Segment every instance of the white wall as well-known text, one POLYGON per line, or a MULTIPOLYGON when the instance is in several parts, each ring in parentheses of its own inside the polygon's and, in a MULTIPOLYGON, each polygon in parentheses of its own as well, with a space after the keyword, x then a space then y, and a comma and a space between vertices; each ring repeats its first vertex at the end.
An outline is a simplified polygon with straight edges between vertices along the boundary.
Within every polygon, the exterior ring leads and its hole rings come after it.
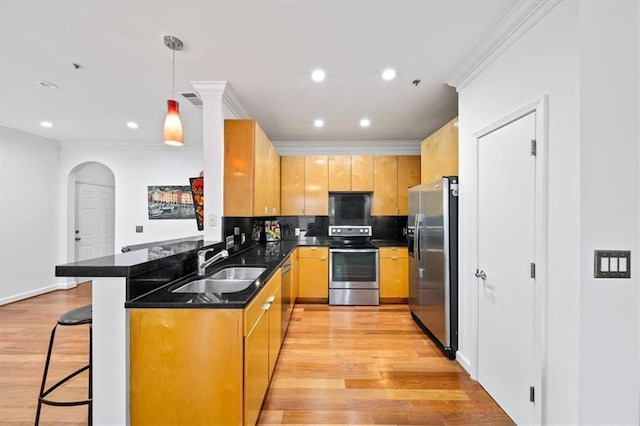
POLYGON ((56 255, 59 205, 57 179, 60 168, 57 142, 9 129, 0 126, 0 305, 56 289, 55 266, 58 260, 56 255))
POLYGON ((69 194, 70 174, 78 165, 88 162, 98 162, 106 166, 113 172, 115 179, 115 251, 119 252, 122 246, 169 239, 200 235, 195 220, 149 220, 147 205, 147 186, 160 185, 189 185, 189 177, 197 177, 202 170, 202 147, 198 146, 193 148, 183 147, 178 148, 161 145, 155 146, 102 146, 89 143, 85 145, 62 145, 60 152, 60 168, 59 181, 61 205, 60 215, 64 219, 58 242, 59 254, 58 263, 66 263, 72 260, 72 239, 73 235, 72 222, 68 220, 67 212, 73 212, 73 193, 69 194), (136 225, 143 225, 143 233, 135 233, 136 225))
MULTIPOLYGON (((638 26, 638 12, 622 11, 602 13, 608 6, 600 2, 563 1, 459 93, 460 169, 460 234, 463 238, 460 251, 460 353, 471 370, 475 365, 477 340, 473 332, 477 314, 472 305, 476 251, 476 143, 473 133, 544 94, 548 95, 547 217, 546 352, 543 356, 543 423, 568 424, 603 422, 638 424, 638 280, 592 280, 593 248, 632 249, 633 269, 638 270, 638 203, 632 194, 638 194, 638 160, 637 99, 631 99, 637 92, 638 34, 629 34, 630 27, 638 26), (623 176, 624 184, 616 186, 617 175, 623 176), (606 72, 613 62, 617 62, 612 73, 606 72), (611 126, 621 126, 619 131, 611 132, 611 126), (607 50, 608 58, 597 58, 607 50), (611 192, 605 199, 600 197, 603 192, 611 192)), ((637 8, 637 2, 630 2, 624 7, 637 8)))
POLYGON ((637 323, 638 303, 639 265, 638 220, 640 216, 639 201, 636 195, 640 186, 638 154, 640 137, 637 123, 639 108, 638 87, 638 60, 640 48, 638 41, 638 2, 602 2, 582 1, 580 8, 580 130, 581 138, 580 155, 581 171, 580 175, 581 277, 580 369, 579 380, 579 423, 622 424, 639 424, 640 387, 638 358, 640 330, 637 323), (594 253, 596 249, 631 250, 633 279, 593 279, 594 253))

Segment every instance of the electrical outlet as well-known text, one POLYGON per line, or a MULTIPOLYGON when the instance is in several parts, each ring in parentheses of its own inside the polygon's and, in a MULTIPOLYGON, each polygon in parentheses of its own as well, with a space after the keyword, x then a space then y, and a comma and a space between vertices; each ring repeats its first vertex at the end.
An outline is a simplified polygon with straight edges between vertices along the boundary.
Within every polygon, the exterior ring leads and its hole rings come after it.
POLYGON ((216 227, 217 225, 217 215, 215 214, 210 214, 208 217, 209 228, 210 227, 216 227))
POLYGON ((630 278, 631 261, 630 256, 630 251, 616 250, 594 250, 594 278, 630 278))
POLYGON ((135 227, 135 232, 138 233, 143 233, 143 226, 138 225, 138 226, 135 227))
POLYGON ((226 237, 226 249, 229 249, 233 247, 234 245, 234 236, 232 235, 226 237))
POLYGON ((234 227, 234 235, 240 235, 240 228, 238 227, 234 227))

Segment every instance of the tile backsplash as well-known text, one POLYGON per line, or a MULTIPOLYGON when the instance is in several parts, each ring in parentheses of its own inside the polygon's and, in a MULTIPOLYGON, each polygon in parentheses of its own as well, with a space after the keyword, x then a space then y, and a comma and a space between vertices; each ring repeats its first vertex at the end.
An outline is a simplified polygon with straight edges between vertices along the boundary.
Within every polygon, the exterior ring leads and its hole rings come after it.
MULTIPOLYGON (((281 236, 283 240, 297 240, 299 237, 295 235, 295 229, 300 228, 300 237, 327 237, 329 220, 327 216, 279 216, 281 217, 265 218, 224 217, 224 237, 234 235, 234 228, 238 227, 240 233, 245 233, 247 241, 251 239, 252 231, 254 225, 264 228, 265 220, 278 220, 281 231, 281 236)), ((407 223, 407 216, 373 216, 372 220, 373 238, 377 239, 396 240, 404 240, 407 223)), ((261 240, 265 241, 264 231, 261 240)))

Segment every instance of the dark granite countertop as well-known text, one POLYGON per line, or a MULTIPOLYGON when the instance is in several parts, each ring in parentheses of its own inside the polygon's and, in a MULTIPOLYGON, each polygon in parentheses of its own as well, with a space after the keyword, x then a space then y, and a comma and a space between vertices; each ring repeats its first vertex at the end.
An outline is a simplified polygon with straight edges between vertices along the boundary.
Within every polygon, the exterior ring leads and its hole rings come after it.
MULTIPOLYGON (((56 276, 109 277, 127 277, 127 295, 126 308, 223 308, 242 309, 248 304, 297 246, 329 246, 327 237, 308 237, 298 239, 262 244, 248 243, 244 246, 235 246, 229 250, 231 255, 209 267, 203 277, 210 276, 219 270, 231 266, 258 266, 267 268, 247 289, 237 292, 217 295, 202 293, 172 293, 173 290, 195 279, 199 279, 195 271, 195 254, 203 248, 223 249, 223 243, 206 243, 201 239, 187 238, 168 242, 150 243, 149 247, 109 256, 56 266, 56 276)), ((373 239, 374 244, 379 247, 400 247, 408 245, 406 240, 395 240, 373 239)))
POLYGON ((125 308, 208 308, 241 309, 245 307, 260 290, 298 245, 320 245, 316 242, 282 241, 280 242, 268 243, 251 247, 220 261, 209 267, 203 277, 210 276, 219 270, 231 266, 256 266, 267 268, 249 287, 242 291, 230 293, 222 293, 220 298, 216 295, 204 293, 172 293, 173 290, 189 282, 199 278, 195 272, 173 281, 157 289, 147 293, 125 303, 125 308))
POLYGON ((393 240, 377 239, 373 239, 372 242, 378 247, 407 247, 408 244, 406 239, 404 240, 393 240))
MULTIPOLYGON (((169 242, 148 243, 150 247, 102 257, 75 262, 56 266, 55 276, 84 277, 127 277, 138 274, 147 270, 156 268, 157 264, 170 257, 188 253, 205 248, 216 246, 217 242, 206 243, 203 239, 195 240, 191 237, 183 239, 173 240, 169 242)), ((172 261, 180 260, 175 257, 172 261)))

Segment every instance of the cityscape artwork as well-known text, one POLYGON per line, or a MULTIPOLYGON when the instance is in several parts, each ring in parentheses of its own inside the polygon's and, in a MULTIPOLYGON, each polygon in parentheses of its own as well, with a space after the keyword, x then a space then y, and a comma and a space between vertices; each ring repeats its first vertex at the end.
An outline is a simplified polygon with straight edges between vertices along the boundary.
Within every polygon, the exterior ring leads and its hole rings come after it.
POLYGON ((195 214, 192 192, 190 186, 167 186, 148 186, 148 215, 149 219, 195 219, 195 214))

